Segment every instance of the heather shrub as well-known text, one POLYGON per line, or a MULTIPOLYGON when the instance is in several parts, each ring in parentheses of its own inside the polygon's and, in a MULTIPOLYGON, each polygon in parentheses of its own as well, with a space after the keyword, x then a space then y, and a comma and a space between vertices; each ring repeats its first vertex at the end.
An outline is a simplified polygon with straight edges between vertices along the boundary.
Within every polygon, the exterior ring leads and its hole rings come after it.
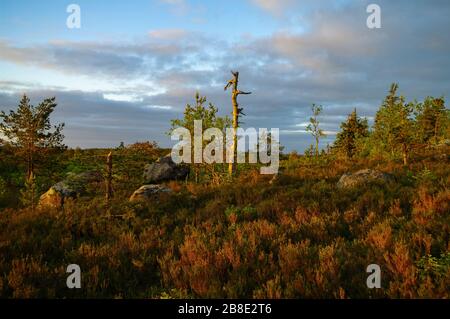
MULTIPOLYGON (((5 208, 0 213, 0 295, 7 298, 218 298, 416 298, 420 297, 449 298, 449 251, 450 199, 448 162, 430 159, 425 162, 413 162, 406 168, 397 163, 356 160, 349 162, 341 160, 324 165, 304 161, 292 155, 286 170, 275 179, 246 170, 233 181, 215 185, 188 181, 170 183, 171 193, 161 195, 147 202, 129 203, 128 199, 133 189, 116 180, 113 198, 107 210, 102 189, 94 185, 87 195, 66 203, 63 209, 49 208, 5 208), (337 189, 336 184, 343 172, 365 167, 375 168, 394 175, 395 180, 388 183, 370 183, 354 189, 337 189), (66 286, 66 266, 77 263, 82 271, 82 289, 69 290, 66 286), (380 265, 382 273, 382 289, 368 289, 366 266, 374 263, 380 265)), ((131 176, 130 181, 137 182, 140 176, 131 176)))

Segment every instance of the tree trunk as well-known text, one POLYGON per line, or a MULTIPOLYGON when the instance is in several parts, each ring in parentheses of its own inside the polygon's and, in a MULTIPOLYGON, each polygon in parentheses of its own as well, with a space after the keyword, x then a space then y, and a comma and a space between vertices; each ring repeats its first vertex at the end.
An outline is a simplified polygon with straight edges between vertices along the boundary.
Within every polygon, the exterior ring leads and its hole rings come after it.
POLYGON ((29 178, 28 182, 31 187, 30 186, 31 196, 31 209, 34 214, 35 210, 35 206, 36 188, 34 176, 32 171, 31 174, 29 178))
POLYGON ((199 183, 199 169, 197 165, 195 163, 194 166, 194 175, 195 183, 199 183))
POLYGON ((251 94, 251 92, 244 92, 239 90, 238 87, 239 76, 239 72, 232 72, 233 78, 228 82, 224 89, 227 90, 228 87, 232 86, 232 96, 233 118, 232 122, 233 128, 233 136, 231 148, 232 154, 232 161, 229 163, 228 170, 229 175, 232 176, 236 172, 237 158, 237 130, 239 126, 239 117, 241 114, 244 115, 242 112, 242 107, 240 110, 237 100, 238 94, 251 94))
POLYGON ((233 159, 231 163, 229 163, 229 174, 230 176, 234 174, 236 170, 237 152, 237 139, 238 117, 238 110, 237 95, 238 81, 239 73, 237 72, 233 74, 234 78, 233 88, 232 95, 233 119, 232 121, 233 129, 233 134, 232 149, 233 159))
POLYGON ((33 171, 33 160, 32 151, 30 148, 27 153, 28 153, 27 160, 27 180, 31 180, 29 179, 32 178, 34 172, 33 171))
POLYGON ((319 155, 319 140, 317 136, 316 137, 316 148, 315 150, 316 156, 317 159, 319 155))
POLYGON ((406 145, 404 144, 402 148, 403 165, 406 166, 408 165, 408 150, 406 145))

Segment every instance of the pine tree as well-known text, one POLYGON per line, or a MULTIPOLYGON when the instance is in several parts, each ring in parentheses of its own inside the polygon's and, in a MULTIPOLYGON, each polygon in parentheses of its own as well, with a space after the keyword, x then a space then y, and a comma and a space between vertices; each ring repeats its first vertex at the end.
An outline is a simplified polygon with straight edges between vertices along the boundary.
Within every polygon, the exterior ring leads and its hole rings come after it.
MULTIPOLYGON (((231 121, 228 116, 222 117, 218 116, 218 108, 211 103, 206 108, 205 104, 207 100, 205 96, 201 96, 199 92, 196 92, 195 99, 195 105, 187 104, 185 108, 183 119, 177 119, 171 120, 171 128, 168 133, 170 135, 173 130, 179 127, 184 127, 190 131, 191 136, 194 136, 194 120, 202 120, 202 126, 203 132, 209 128, 219 128, 224 134, 226 129, 231 126, 231 121)), ((191 149, 192 158, 191 161, 191 167, 194 172, 196 182, 198 182, 201 169, 201 167, 206 165, 195 164, 193 158, 194 150, 193 152, 194 146, 192 142, 191 149)), ((212 169, 211 174, 215 174, 214 165, 208 165, 212 169)), ((202 143, 206 144, 206 140, 202 143)))
POLYGON ((408 159, 411 148, 414 141, 414 122, 412 118, 412 114, 414 109, 414 104, 410 103, 405 103, 405 97, 397 95, 398 85, 397 83, 392 84, 388 95, 385 99, 382 105, 378 111, 375 118, 374 131, 373 137, 378 144, 380 149, 389 153, 394 156, 400 151, 404 165, 408 165, 408 159))
POLYGON ((3 121, 0 124, 0 131, 8 138, 10 143, 15 146, 18 152, 18 156, 24 159, 27 165, 26 181, 29 181, 34 175, 35 163, 38 157, 43 156, 46 149, 50 148, 63 147, 62 142, 64 138, 62 131, 64 123, 54 126, 54 130, 51 132, 50 116, 57 105, 54 97, 45 100, 36 107, 30 104, 30 100, 25 94, 21 100, 16 112, 11 110, 8 115, 4 111, 0 112, 0 117, 3 121))
POLYGON ((445 138, 447 128, 450 126, 450 112, 445 106, 445 102, 444 98, 439 98, 427 97, 424 102, 419 104, 417 107, 417 116, 416 114, 418 139, 420 143, 429 144, 437 144, 440 140, 445 138))
POLYGON ((362 119, 357 114, 356 109, 354 109, 345 122, 341 123, 341 131, 337 134, 336 139, 334 144, 336 149, 343 152, 348 158, 352 158, 356 152, 357 144, 357 140, 360 138, 367 137, 369 133, 368 128, 368 123, 366 118, 362 119))

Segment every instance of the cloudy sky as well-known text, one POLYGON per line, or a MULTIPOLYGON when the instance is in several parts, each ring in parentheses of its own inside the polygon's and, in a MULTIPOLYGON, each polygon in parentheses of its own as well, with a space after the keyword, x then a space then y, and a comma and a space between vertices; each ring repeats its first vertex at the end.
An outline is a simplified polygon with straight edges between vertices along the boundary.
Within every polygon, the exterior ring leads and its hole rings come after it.
POLYGON ((304 131, 312 103, 322 104, 324 108, 322 119, 323 129, 329 133, 322 146, 332 142, 340 124, 355 106, 361 115, 372 118, 392 82, 398 82, 407 100, 422 99, 427 95, 448 97, 450 92, 450 0, 352 0, 228 0, 224 1, 198 0, 146 0, 132 1, 104 0, 40 1, 2 0, 0 4, 0 111, 14 109, 25 92, 36 105, 43 97, 56 96, 58 107, 53 117, 54 122, 65 122, 66 144, 73 147, 108 147, 153 139, 166 148, 174 144, 166 135, 171 119, 181 117, 186 103, 191 103, 197 90, 218 107, 222 116, 231 112, 229 93, 222 90, 230 75, 230 70, 240 70, 241 89, 254 92, 239 99, 247 114, 244 127, 280 128, 281 142, 288 149, 301 151, 313 141, 304 131), (69 29, 66 25, 67 5, 77 3, 81 9, 81 29, 69 29), (381 29, 369 29, 365 23, 369 14, 365 10, 371 2, 381 7, 381 29))

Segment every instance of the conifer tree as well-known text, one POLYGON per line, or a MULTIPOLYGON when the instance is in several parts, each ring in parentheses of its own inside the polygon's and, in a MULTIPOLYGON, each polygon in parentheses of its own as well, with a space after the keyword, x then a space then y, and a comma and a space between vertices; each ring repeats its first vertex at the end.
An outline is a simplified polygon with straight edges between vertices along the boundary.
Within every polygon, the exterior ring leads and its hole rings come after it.
MULTIPOLYGON (((226 129, 231 126, 231 119, 227 116, 221 118, 218 114, 218 108, 211 103, 208 104, 208 107, 205 106, 207 99, 205 96, 201 96, 199 92, 196 92, 195 99, 195 105, 187 104, 185 108, 183 119, 177 119, 171 120, 171 128, 168 133, 169 134, 178 127, 184 127, 190 131, 191 136, 194 136, 194 120, 202 120, 203 132, 209 128, 219 128, 224 134, 226 129)), ((196 181, 198 183, 201 167, 206 165, 195 164, 193 158, 194 150, 193 152, 194 146, 192 142, 191 149, 192 158, 191 161, 191 167, 194 172, 196 181)), ((214 173, 214 165, 211 166, 214 173)), ((206 144, 206 140, 202 143, 206 144)))
POLYGON ((8 115, 4 111, 0 112, 0 119, 2 119, 2 123, 0 123, 0 131, 8 138, 10 143, 18 150, 17 155, 25 160, 27 167, 26 179, 29 180, 35 176, 34 171, 36 162, 38 158, 44 156, 46 149, 64 147, 62 143, 64 138, 62 133, 64 122, 53 127, 53 132, 49 117, 57 105, 55 102, 55 97, 46 99, 36 107, 30 104, 29 98, 24 94, 16 111, 11 110, 8 115))
POLYGON ((427 97, 423 103, 418 104, 416 117, 417 123, 418 142, 426 144, 437 144, 442 139, 446 139, 446 131, 450 125, 450 112, 445 106, 445 102, 444 98, 439 98, 427 97))
POLYGON ((392 84, 389 92, 382 105, 376 114, 375 120, 373 137, 380 147, 380 149, 389 152, 393 157, 400 151, 404 166, 408 164, 408 159, 411 148, 414 141, 414 122, 412 118, 414 107, 414 103, 405 103, 405 97, 397 95, 398 85, 397 83, 392 84))
POLYGON ((335 144, 335 148, 343 152, 348 158, 352 158, 356 152, 357 144, 357 140, 363 137, 367 137, 369 133, 368 128, 368 123, 366 118, 362 119, 357 114, 356 109, 354 109, 345 122, 341 123, 341 131, 337 134, 335 144))

